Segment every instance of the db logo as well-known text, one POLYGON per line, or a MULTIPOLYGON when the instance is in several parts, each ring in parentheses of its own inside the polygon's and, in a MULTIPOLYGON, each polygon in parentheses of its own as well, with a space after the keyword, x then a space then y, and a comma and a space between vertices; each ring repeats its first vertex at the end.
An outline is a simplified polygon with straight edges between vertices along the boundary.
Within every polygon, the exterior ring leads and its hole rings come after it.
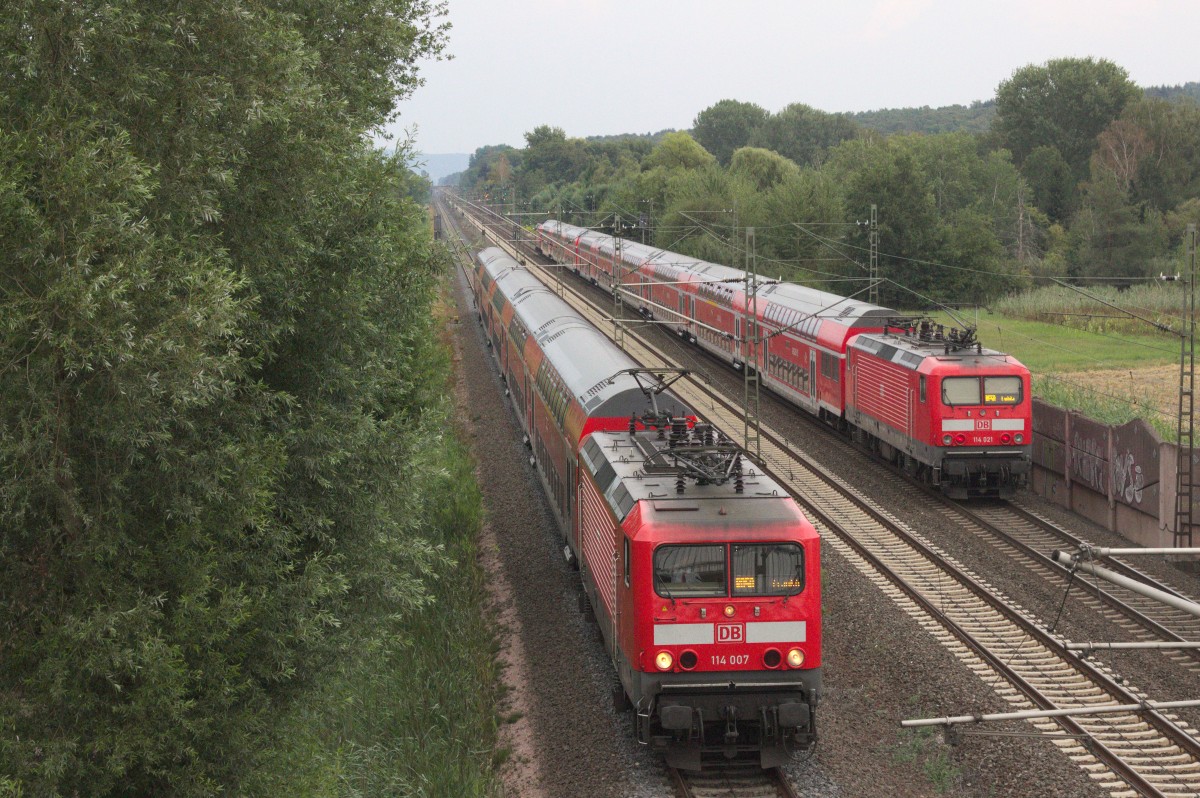
POLYGON ((977 430, 992 430, 992 423, 990 419, 978 419, 975 426, 977 430))
POLYGON ((744 624, 716 624, 717 643, 739 643, 744 642, 745 636, 744 624))

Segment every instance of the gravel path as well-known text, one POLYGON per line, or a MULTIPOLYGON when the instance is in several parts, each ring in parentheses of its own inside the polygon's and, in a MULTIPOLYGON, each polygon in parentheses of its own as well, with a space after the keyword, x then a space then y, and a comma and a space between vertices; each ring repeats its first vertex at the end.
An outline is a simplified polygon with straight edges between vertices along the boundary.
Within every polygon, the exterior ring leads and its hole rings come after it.
MULTIPOLYGON (((577 610, 578 575, 562 561, 560 536, 543 498, 516 425, 460 276, 456 282, 459 392, 466 434, 470 436, 488 513, 485 563, 492 575, 509 692, 502 743, 513 751, 503 773, 511 796, 664 798, 671 795, 659 759, 633 741, 630 715, 613 712, 609 694, 615 678, 594 626, 577 610)), ((903 718, 1007 710, 1009 706, 880 593, 854 566, 827 547, 823 553, 825 695, 817 716, 821 739, 813 758, 788 768, 800 794, 816 798, 874 796, 1098 796, 1106 794, 1049 742, 1030 738, 963 736, 960 745, 944 745, 938 733, 917 734, 899 729, 903 718)), ((974 541, 956 541, 944 517, 905 510, 908 498, 860 454, 856 460, 830 444, 828 434, 764 397, 763 420, 785 433, 794 444, 820 457, 828 449, 829 467, 854 479, 860 490, 885 502, 908 521, 960 557, 974 551, 972 565, 994 582, 1012 572, 1014 595, 1024 589, 1018 572, 974 541)), ((683 345, 673 344, 669 351, 722 384, 739 385, 741 377, 683 345)), ((1056 604, 1062 593, 1037 586, 1030 603, 1039 613, 1056 604)), ((1014 723, 1006 731, 1031 732, 1033 727, 1014 723)))

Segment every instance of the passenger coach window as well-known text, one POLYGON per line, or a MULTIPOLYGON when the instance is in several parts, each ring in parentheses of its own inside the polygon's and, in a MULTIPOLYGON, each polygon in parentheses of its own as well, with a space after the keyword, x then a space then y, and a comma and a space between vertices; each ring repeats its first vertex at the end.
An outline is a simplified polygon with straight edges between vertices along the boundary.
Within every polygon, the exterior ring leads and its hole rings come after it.
POLYGON ((670 598, 706 596, 727 596, 725 550, 724 545, 692 545, 688 546, 663 546, 656 550, 654 558, 655 589, 658 595, 670 598))
POLYGON ((949 377, 942 380, 942 400, 945 405, 981 405, 980 382, 977 377, 949 377))
POLYGON ((764 596, 795 595, 804 589, 804 560, 803 549, 794 542, 762 545, 736 544, 732 546, 733 582, 733 596, 764 596))
POLYGON ((1021 378, 1017 376, 994 376, 984 378, 984 403, 991 405, 1014 405, 1020 403, 1022 396, 1021 378))

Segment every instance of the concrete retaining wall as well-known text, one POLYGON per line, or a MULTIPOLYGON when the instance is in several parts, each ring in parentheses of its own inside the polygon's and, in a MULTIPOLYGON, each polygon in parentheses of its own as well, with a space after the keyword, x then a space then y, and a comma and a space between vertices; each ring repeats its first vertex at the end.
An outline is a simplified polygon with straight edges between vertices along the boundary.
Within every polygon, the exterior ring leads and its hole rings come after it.
MULTIPOLYGON (((1033 400, 1033 449, 1034 469, 1030 488, 1038 493, 1140 545, 1162 547, 1174 545, 1177 447, 1173 442, 1164 442, 1150 426, 1140 419, 1118 427, 1103 425, 1075 412, 1033 400)), ((1193 475, 1200 472, 1193 449, 1193 475)))

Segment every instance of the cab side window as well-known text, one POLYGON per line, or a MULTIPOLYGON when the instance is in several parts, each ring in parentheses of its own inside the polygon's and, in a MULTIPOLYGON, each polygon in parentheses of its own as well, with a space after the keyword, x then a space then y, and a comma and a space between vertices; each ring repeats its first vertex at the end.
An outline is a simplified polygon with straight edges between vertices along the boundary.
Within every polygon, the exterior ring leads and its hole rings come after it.
POLYGON ((624 583, 627 588, 631 586, 631 547, 629 538, 623 538, 624 583))

